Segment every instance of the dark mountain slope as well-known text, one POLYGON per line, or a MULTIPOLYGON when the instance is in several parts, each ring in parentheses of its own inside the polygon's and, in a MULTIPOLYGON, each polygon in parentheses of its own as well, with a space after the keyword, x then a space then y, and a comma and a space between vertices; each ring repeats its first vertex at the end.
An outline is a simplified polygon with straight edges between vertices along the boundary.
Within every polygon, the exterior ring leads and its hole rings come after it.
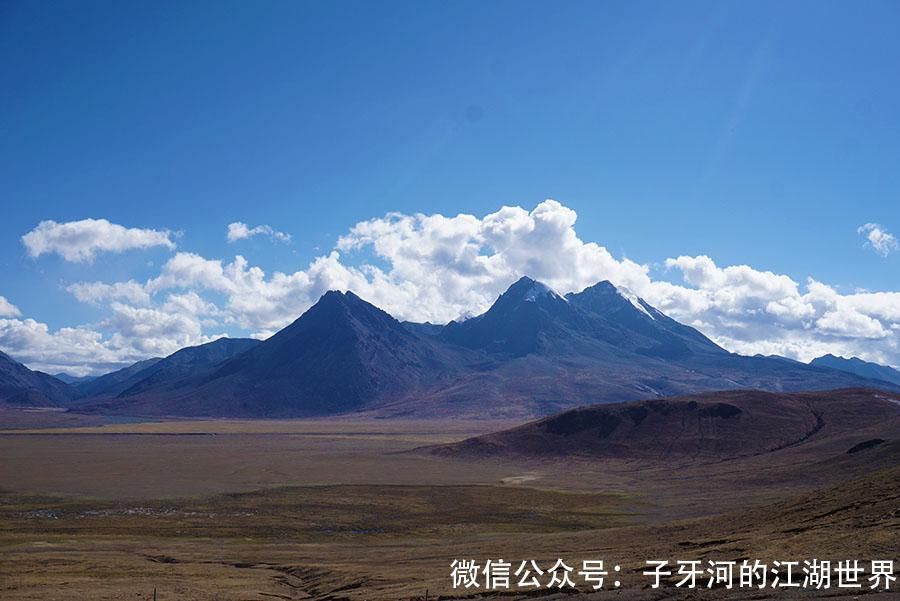
POLYGON ((77 391, 67 384, 43 372, 35 371, 16 361, 4 353, 0 351, 0 404, 19 406, 33 406, 52 407, 65 406, 78 396, 77 391))
POLYGON ((776 360, 757 359, 733 355, 723 355, 715 359, 668 361, 662 359, 623 354, 601 358, 589 356, 552 357, 531 355, 506 361, 488 362, 453 385, 423 397, 407 398, 392 406, 378 406, 378 414, 389 416, 396 407, 399 415, 411 413, 426 416, 488 416, 502 418, 525 418, 549 414, 581 405, 676 396, 723 390, 750 389, 786 392, 829 390, 841 388, 875 386, 891 391, 899 388, 832 370, 818 370, 802 365, 795 367, 776 360))
POLYGON ((97 376, 75 376, 62 372, 58 373, 52 375, 53 377, 71 386, 76 386, 94 380, 97 376))
POLYGON ((615 286, 606 280, 575 294, 570 292, 566 297, 571 303, 592 316, 592 335, 619 348, 626 348, 642 355, 667 359, 683 359, 698 354, 722 355, 728 353, 695 329, 684 325, 670 318, 641 299, 615 286))
POLYGON ((534 417, 585 404, 685 395, 705 391, 749 388, 776 391, 818 390, 879 385, 854 374, 770 358, 746 357, 728 353, 694 329, 678 323, 643 301, 605 282, 564 298, 531 278, 522 278, 508 289, 484 315, 442 327, 402 323, 351 293, 329 292, 297 320, 265 342, 218 365, 179 370, 175 377, 144 378, 96 410, 144 415, 291 417, 366 411, 380 416, 427 417, 534 417))
POLYGON ((450 352, 413 333, 389 315, 351 293, 330 292, 293 323, 256 347, 222 364, 210 372, 191 378, 177 391, 148 390, 122 396, 115 409, 154 414, 272 416, 309 416, 353 411, 386 398, 400 398, 440 384, 453 374, 460 361, 458 353, 450 352))
POLYGON ((451 322, 440 335, 444 341, 500 356, 513 357, 568 354, 591 355, 598 359, 634 353, 645 356, 672 360, 688 358, 696 354, 723 355, 728 353, 696 330, 671 319, 642 300, 604 281, 575 294, 571 293, 563 297, 541 283, 525 277, 513 284, 486 313, 461 323, 451 322))
POLYGON ((77 390, 86 397, 96 397, 115 396, 128 388, 141 379, 139 374, 161 360, 161 358, 152 358, 137 362, 130 366, 105 374, 87 382, 81 383, 76 385, 77 390))
POLYGON ((403 400, 402 404, 378 409, 389 414, 394 409, 426 415, 482 414, 500 417, 537 416, 584 404, 642 399, 651 396, 675 396, 707 391, 750 388, 778 391, 820 390, 872 385, 869 380, 841 372, 778 359, 745 357, 729 353, 699 332, 672 319, 649 304, 605 281, 563 299, 544 285, 524 277, 502 295, 487 313, 459 324, 450 323, 439 337, 445 343, 476 349, 486 355, 485 360, 462 381, 426 397, 403 400))
POLYGON ((440 336, 443 341, 502 357, 520 357, 531 354, 544 354, 577 351, 581 335, 591 328, 584 315, 570 305, 569 301, 545 285, 524 276, 502 294, 486 313, 459 323, 452 322, 446 326, 440 336))
POLYGON ((254 339, 243 339, 221 338, 208 343, 182 349, 155 363, 146 369, 136 374, 136 381, 116 396, 121 397, 135 396, 150 392, 161 392, 177 388, 187 379, 191 379, 214 368, 229 359, 237 356, 259 345, 261 341, 254 339))
POLYGON ((887 382, 900 385, 900 371, 890 367, 871 362, 867 362, 855 357, 848 359, 828 354, 812 360, 810 366, 829 368, 854 374, 865 378, 887 382))
MULTIPOLYGON (((80 402, 80 410, 85 411, 101 412, 108 410, 112 412, 117 408, 129 405, 129 399, 138 399, 149 395, 155 398, 163 397, 173 391, 183 391, 192 388, 192 381, 209 373, 225 361, 257 346, 261 342, 255 339, 241 339, 221 338, 211 342, 182 349, 162 359, 150 359, 102 377, 103 388, 95 395, 80 402)), ((95 381, 82 386, 86 389, 94 389, 95 381)))

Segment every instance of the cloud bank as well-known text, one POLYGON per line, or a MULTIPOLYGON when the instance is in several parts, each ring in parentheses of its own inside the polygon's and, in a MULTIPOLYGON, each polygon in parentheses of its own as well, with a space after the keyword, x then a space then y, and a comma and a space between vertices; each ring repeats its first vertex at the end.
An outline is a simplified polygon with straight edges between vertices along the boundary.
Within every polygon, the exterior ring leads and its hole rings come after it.
POLYGON ((133 249, 143 249, 162 246, 171 250, 175 248, 171 232, 149 229, 129 228, 112 223, 105 219, 85 219, 78 221, 60 223, 50 220, 43 221, 33 230, 22 236, 22 241, 31 257, 35 258, 54 252, 70 262, 92 262, 97 254, 103 252, 119 253, 133 249))
POLYGON ((101 323, 53 332, 34 320, 16 318, 0 320, 0 347, 39 366, 72 366, 68 371, 100 371, 103 365, 172 352, 185 345, 205 342, 230 329, 264 338, 293 321, 328 289, 351 290, 401 319, 439 323, 483 312, 518 276, 531 275, 561 292, 578 291, 603 279, 629 289, 674 318, 696 327, 729 350, 746 354, 777 354, 806 361, 828 352, 900 366, 900 291, 844 293, 811 277, 800 283, 788 276, 743 265, 720 266, 709 256, 682 256, 666 259, 660 269, 613 256, 604 246, 580 239, 575 230, 577 212, 552 199, 531 208, 505 207, 482 217, 462 214, 454 216, 395 213, 358 223, 337 240, 334 248, 295 273, 267 272, 238 255, 229 261, 178 251, 148 281, 80 282, 66 288, 77 300, 105 307, 109 316, 101 323))

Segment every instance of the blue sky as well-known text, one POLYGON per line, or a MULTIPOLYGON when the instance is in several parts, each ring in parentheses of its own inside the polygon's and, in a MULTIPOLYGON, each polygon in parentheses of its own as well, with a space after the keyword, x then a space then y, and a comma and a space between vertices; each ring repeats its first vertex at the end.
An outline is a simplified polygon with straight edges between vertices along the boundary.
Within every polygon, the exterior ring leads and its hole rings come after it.
MULTIPOLYGON (((312 260, 327 255, 355 224, 393 213, 484 217, 509 204, 531 211, 549 197, 577 213, 577 237, 646 267, 652 279, 712 291, 713 281, 685 283, 685 269, 664 263, 671 258, 709 256, 719 268, 741 265, 790 277, 805 295, 809 276, 840 293, 900 290, 898 252, 878 253, 857 230, 866 223, 881 224, 880 232, 900 232, 900 8, 896 3, 532 2, 269 2, 263 3, 5 2, 0 11, 0 189, 3 217, 0 221, 0 294, 18 309, 12 320, 34 319, 52 334, 65 327, 85 327, 110 343, 119 326, 110 315, 110 302, 79 302, 67 288, 78 282, 149 282, 178 252, 229 263, 239 254, 268 274, 305 272, 312 260), (43 221, 76 222, 89 217, 129 227, 172 232, 173 245, 97 254, 90 262, 72 262, 52 252, 32 258, 21 238, 43 221), (290 244, 263 235, 228 243, 224 231, 237 221, 288 233, 290 244)), ((835 307, 797 313, 796 333, 835 312, 842 323, 814 345, 899 364, 891 295, 877 311, 850 303, 862 317, 878 320, 882 329, 851 337, 852 324, 873 325, 835 307)), ((278 320, 242 321, 225 286, 185 285, 230 315, 201 318, 200 335, 265 334, 278 320)), ((372 241, 340 256, 346 267, 370 264, 388 272, 394 286, 422 284, 372 241)), ((708 315, 655 291, 650 297, 723 341, 736 339, 708 315)), ((36 341, 25 342, 8 327, 0 345, 42 367, 54 365, 36 341)), ((431 291, 417 298, 479 310, 482 297, 442 298, 431 291)), ((507 259, 504 273, 481 285, 486 299, 522 266, 507 259)), ((372 289, 390 310, 416 318, 398 297, 372 289)), ((562 288, 583 283, 560 267, 545 274, 562 288)), ((157 288, 148 307, 159 309, 171 291, 157 288)), ((770 349, 802 356, 795 348, 758 345, 735 350, 770 349)), ((283 320, 306 305, 280 305, 283 320)), ((115 356, 126 362, 145 351, 132 348, 115 356)), ((169 343, 199 340, 196 330, 169 343)))

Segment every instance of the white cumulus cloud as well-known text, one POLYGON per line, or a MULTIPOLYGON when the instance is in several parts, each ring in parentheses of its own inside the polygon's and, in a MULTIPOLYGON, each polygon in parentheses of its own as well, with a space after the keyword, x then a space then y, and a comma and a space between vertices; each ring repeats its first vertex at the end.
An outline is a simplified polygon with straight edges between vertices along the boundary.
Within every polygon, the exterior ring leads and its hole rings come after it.
POLYGON ((233 222, 228 225, 227 238, 229 243, 259 235, 264 235, 280 242, 290 242, 291 238, 289 234, 278 231, 268 225, 260 225, 250 228, 247 224, 240 222, 233 222))
POLYGON ((530 210, 510 205, 487 215, 391 214, 357 223, 336 241, 335 248, 294 272, 268 272, 239 255, 232 259, 212 258, 189 252, 174 253, 148 281, 82 282, 67 287, 78 300, 106 307, 109 316, 98 324, 53 332, 35 321, 15 319, 0 327, 0 348, 14 348, 40 365, 83 362, 95 369, 102 361, 130 361, 212 339, 225 329, 264 338, 293 321, 330 289, 351 290, 400 319, 438 323, 482 312, 518 277, 529 274, 561 292, 578 291, 603 279, 628 288, 677 320, 692 325, 729 350, 746 354, 778 354, 805 361, 826 353, 858 356, 885 364, 900 365, 900 291, 846 292, 810 277, 799 281, 787 275, 746 265, 719 265, 709 256, 681 256, 665 259, 663 269, 615 256, 599 243, 582 240, 576 233, 577 212, 556 201, 547 199, 530 210), (71 341, 83 341, 83 349, 71 341))
POLYGON ((21 315, 21 311, 4 296, 0 296, 0 317, 16 317, 21 315))
POLYGON ((881 256, 886 257, 892 252, 898 249, 898 243, 897 238, 885 229, 882 225, 875 223, 866 223, 857 229, 858 234, 863 235, 867 241, 866 244, 870 246, 881 256))
POLYGON ((146 305, 150 303, 150 296, 144 285, 132 280, 110 284, 99 282, 80 282, 67 286, 66 290, 78 300, 85 303, 98 304, 115 300, 121 300, 137 305, 146 305))
POLYGON ((784 275, 758 270, 746 265, 719 267, 708 256, 671 258, 665 262, 668 268, 680 271, 687 286, 670 285, 655 281, 646 296, 648 300, 681 321, 695 326, 729 350, 746 354, 777 354, 805 361, 829 352, 896 365, 900 362, 897 331, 900 318, 900 292, 861 292, 843 294, 827 284, 808 278, 804 286, 784 275))
POLYGON ((123 339, 119 336, 116 341, 104 340, 103 335, 89 326, 67 327, 52 331, 47 324, 29 318, 25 319, 0 319, 0 349, 29 367, 49 373, 65 372, 79 376, 110 371, 130 362, 151 356, 143 352, 120 345, 123 339))
POLYGON ((171 232, 150 229, 130 228, 112 223, 105 219, 83 219, 83 220, 61 223, 50 220, 41 221, 36 228, 21 237, 30 256, 36 258, 44 254, 55 253, 72 262, 91 262, 99 252, 119 253, 133 249, 142 249, 157 247, 175 248, 171 232))
POLYGON ((215 323, 204 322, 201 315, 188 311, 177 295, 155 308, 135 307, 116 301, 109 305, 110 315, 100 323, 75 327, 65 327, 53 330, 46 324, 31 318, 19 319, 0 319, 0 349, 31 368, 50 373, 64 372, 77 376, 102 374, 152 356, 165 356, 181 348, 207 342, 221 335, 207 335, 203 333, 204 326, 214 327, 215 323))

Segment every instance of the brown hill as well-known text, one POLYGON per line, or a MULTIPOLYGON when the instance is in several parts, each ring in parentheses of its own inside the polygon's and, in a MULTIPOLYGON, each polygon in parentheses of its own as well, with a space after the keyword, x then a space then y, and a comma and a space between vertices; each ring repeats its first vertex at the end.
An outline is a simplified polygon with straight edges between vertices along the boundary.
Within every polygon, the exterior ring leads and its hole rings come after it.
POLYGON ((739 390, 672 398, 590 406, 571 410, 511 429, 432 449, 437 454, 478 456, 513 455, 540 458, 551 458, 563 456, 668 461, 675 459, 723 460, 747 457, 802 447, 814 447, 823 458, 876 452, 879 446, 890 446, 900 439, 900 396, 869 389, 848 389, 838 391, 803 393, 775 393, 739 390))

